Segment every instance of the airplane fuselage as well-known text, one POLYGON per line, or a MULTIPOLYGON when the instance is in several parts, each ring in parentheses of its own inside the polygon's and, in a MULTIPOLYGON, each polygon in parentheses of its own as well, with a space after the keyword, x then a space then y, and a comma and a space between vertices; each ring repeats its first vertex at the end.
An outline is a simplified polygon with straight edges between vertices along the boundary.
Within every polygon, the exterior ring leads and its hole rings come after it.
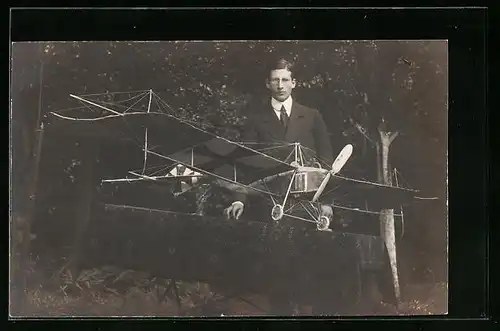
MULTIPOLYGON (((291 194, 314 192, 316 191, 329 171, 325 169, 313 167, 305 167, 299 166, 295 170, 291 170, 266 177, 253 182, 246 186, 263 191, 272 191, 270 192, 285 194, 293 174, 295 173, 290 191, 291 194)), ((258 191, 249 189, 237 184, 231 183, 221 180, 216 180, 214 184, 232 191, 253 195, 258 194, 258 191)))

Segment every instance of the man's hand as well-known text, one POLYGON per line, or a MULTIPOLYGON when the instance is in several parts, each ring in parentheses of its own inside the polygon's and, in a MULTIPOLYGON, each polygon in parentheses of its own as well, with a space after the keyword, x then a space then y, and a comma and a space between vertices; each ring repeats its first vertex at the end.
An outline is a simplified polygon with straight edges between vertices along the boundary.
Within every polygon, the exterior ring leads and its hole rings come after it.
POLYGON ((233 203, 233 204, 224 210, 224 214, 228 220, 229 219, 232 218, 231 217, 237 220, 238 220, 242 213, 243 213, 244 207, 243 203, 238 201, 234 202, 233 203))
POLYGON ((320 216, 326 216, 330 221, 333 217, 333 208, 329 205, 321 205, 320 208, 321 209, 320 216))

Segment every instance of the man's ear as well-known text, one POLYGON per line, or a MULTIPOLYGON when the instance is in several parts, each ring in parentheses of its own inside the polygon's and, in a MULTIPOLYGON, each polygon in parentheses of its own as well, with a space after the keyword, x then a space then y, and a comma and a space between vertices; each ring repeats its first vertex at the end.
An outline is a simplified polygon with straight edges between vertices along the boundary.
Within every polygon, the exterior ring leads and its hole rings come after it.
POLYGON ((296 86, 297 81, 296 80, 295 78, 292 78, 292 88, 295 88, 296 86))
POLYGON ((269 79, 266 79, 265 83, 267 88, 270 89, 270 84, 269 79))

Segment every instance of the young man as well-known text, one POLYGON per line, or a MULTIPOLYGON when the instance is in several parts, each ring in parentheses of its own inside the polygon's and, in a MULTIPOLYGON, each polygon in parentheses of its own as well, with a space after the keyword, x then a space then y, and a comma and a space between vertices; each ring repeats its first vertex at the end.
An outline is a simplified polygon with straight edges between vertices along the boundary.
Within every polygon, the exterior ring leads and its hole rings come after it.
MULTIPOLYGON (((293 65, 284 58, 272 63, 268 70, 268 76, 266 80, 266 86, 271 94, 263 102, 248 106, 248 120, 241 135, 241 142, 245 141, 262 143, 285 142, 292 143, 297 142, 315 152, 316 159, 333 162, 332 150, 325 123, 319 111, 300 104, 292 97, 292 93, 297 83, 293 71, 293 65)), ((292 315, 296 309, 294 295, 286 286, 282 288, 275 288, 270 298, 271 308, 276 315, 292 315)), ((238 219, 243 213, 245 206, 249 204, 244 194, 236 194, 232 197, 234 202, 224 211, 226 217, 238 219)), ((331 205, 321 205, 321 214, 331 219, 333 215, 333 209, 331 205)), ((285 258, 283 270, 288 270, 290 266, 286 265, 285 258)), ((311 164, 315 160, 309 160, 311 164)))
MULTIPOLYGON (((269 98, 262 104, 253 105, 249 107, 249 118, 241 137, 241 141, 268 142, 297 142, 315 152, 318 159, 325 160, 329 162, 333 162, 332 150, 326 127, 322 117, 318 110, 309 108, 300 104, 292 98, 292 92, 296 85, 296 80, 293 74, 293 64, 283 58, 269 66, 269 75, 266 81, 266 86, 270 93, 269 98)), ((247 200, 245 194, 235 194, 233 203, 224 212, 227 218, 233 218, 238 219, 242 214, 247 200)), ((334 209, 328 205, 322 205, 322 215, 332 218, 334 209)))

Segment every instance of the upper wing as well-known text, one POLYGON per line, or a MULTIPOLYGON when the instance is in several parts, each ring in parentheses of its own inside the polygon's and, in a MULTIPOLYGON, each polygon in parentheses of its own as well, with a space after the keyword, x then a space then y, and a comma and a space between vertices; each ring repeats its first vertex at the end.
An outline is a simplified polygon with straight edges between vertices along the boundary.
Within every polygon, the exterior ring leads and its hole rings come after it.
MULTIPOLYGON (((161 107, 166 104, 152 91, 139 98, 142 94, 137 97, 138 102, 149 95, 149 104, 146 111, 130 106, 126 109, 119 111, 112 107, 95 100, 71 95, 86 105, 91 111, 82 113, 79 118, 52 113, 58 118, 67 120, 65 124, 68 130, 83 132, 91 132, 92 136, 108 135, 113 132, 117 132, 137 142, 138 146, 143 146, 152 155, 160 156, 164 161, 168 160, 173 163, 182 163, 191 168, 195 166, 207 173, 214 173, 223 178, 242 183, 249 183, 261 177, 293 169, 288 163, 284 162, 287 151, 279 153, 267 151, 261 146, 250 147, 246 144, 235 142, 222 137, 201 127, 197 124, 173 115, 161 107), (157 104, 157 108, 150 108, 152 100, 157 104), (149 111, 158 108, 159 111, 149 111), (97 109, 97 113, 92 110, 97 109)), ((284 145, 290 149, 293 147, 284 145)))
POLYGON ((96 119, 79 121, 68 121, 68 125, 73 125, 72 130, 86 130, 108 132, 114 130, 125 133, 130 132, 131 136, 138 138, 138 143, 142 142, 139 133, 148 128, 148 149, 149 155, 161 157, 165 163, 181 163, 193 169, 199 168, 210 174, 214 173, 226 179, 241 183, 249 183, 259 178, 293 169, 289 163, 284 162, 279 158, 287 155, 293 147, 285 145, 280 149, 268 151, 260 145, 258 149, 251 148, 247 145, 238 143, 216 135, 200 128, 192 123, 164 113, 155 113, 133 112, 122 115, 113 114, 96 119))
POLYGON ((186 129, 199 125, 179 118, 174 110, 152 91, 141 92, 132 97, 121 100, 115 97, 113 102, 105 101, 108 97, 115 96, 117 93, 82 96, 71 95, 71 97, 81 102, 82 107, 59 110, 50 114, 54 115, 51 127, 59 131, 65 131, 72 134, 85 135, 100 138, 107 138, 133 141, 140 146, 144 145, 146 141, 145 131, 148 130, 148 146, 160 145, 163 149, 161 153, 170 153, 209 139, 204 130, 194 130, 186 129))
POLYGON ((53 113, 57 118, 65 120, 64 126, 60 125, 58 127, 67 131, 95 137, 122 137, 129 140, 134 141, 141 147, 145 142, 144 134, 147 128, 149 144, 152 148, 156 145, 161 147, 163 153, 172 153, 177 150, 186 148, 212 138, 208 132, 197 128, 189 122, 180 120, 172 115, 159 112, 131 112, 118 115, 114 114, 93 118, 77 118, 53 113))
MULTIPOLYGON (((291 165, 280 160, 279 156, 266 153, 261 146, 250 147, 227 139, 200 127, 197 123, 175 116, 175 111, 150 90, 131 97, 127 97, 120 105, 99 99, 73 95, 70 96, 84 104, 79 110, 52 112, 55 118, 63 121, 65 125, 60 125, 62 121, 55 121, 51 127, 57 130, 65 130, 71 134, 86 135, 96 138, 126 139, 135 142, 138 148, 145 152, 142 174, 137 176, 134 182, 153 181, 171 182, 171 178, 152 178, 163 174, 173 164, 182 164, 200 174, 214 177, 237 190, 251 187, 245 185, 261 177, 293 169, 291 165), (145 175, 146 167, 158 169, 152 174, 145 175), (149 100, 147 107, 137 106, 143 100, 149 100), (147 159, 148 155, 157 156, 156 160, 147 159), (157 104, 152 109, 151 104, 157 104)), ((108 181, 128 181, 122 178, 108 181)), ((269 193, 252 187, 254 191, 269 193)))

